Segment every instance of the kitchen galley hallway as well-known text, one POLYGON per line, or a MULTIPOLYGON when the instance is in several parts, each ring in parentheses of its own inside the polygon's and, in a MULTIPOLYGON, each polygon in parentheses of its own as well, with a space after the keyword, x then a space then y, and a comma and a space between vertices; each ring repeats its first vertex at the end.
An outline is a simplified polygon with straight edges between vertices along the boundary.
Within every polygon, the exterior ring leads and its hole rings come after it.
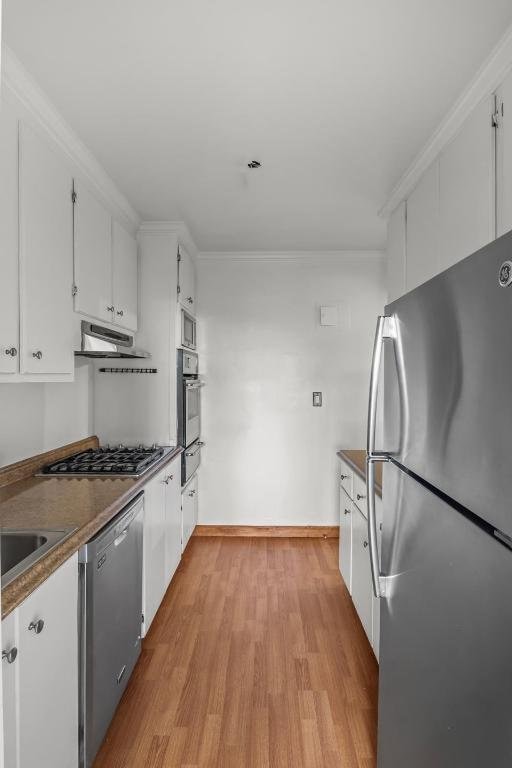
POLYGON ((372 768, 376 763, 377 663, 338 571, 338 539, 193 537, 143 645, 141 656, 93 768, 301 768, 372 768))

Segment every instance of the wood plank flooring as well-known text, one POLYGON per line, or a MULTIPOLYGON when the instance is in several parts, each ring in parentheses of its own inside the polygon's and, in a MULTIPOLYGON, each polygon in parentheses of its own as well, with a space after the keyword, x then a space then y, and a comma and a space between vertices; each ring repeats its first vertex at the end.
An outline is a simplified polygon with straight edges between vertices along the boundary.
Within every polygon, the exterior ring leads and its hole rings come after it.
POLYGON ((332 539, 192 538, 143 646, 142 654, 93 768, 375 768, 376 745, 377 664, 338 571, 338 542, 332 539))

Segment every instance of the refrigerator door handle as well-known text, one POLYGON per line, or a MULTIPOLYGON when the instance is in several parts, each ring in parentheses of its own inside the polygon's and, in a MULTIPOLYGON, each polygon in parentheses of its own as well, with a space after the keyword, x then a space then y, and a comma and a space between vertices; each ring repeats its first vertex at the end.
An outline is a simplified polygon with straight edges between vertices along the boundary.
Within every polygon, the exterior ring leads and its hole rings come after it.
POLYGON ((379 554, 378 549, 375 498, 375 463, 389 460, 386 455, 375 451, 375 442, 378 398, 378 386, 381 364, 383 343, 386 338, 397 339, 395 317, 382 315, 378 317, 373 349, 369 394, 367 430, 367 465, 366 480, 367 486, 368 534, 373 587, 376 598, 384 597, 385 587, 385 580, 380 573, 379 554))
POLYGON ((376 598, 382 598, 386 596, 386 578, 380 573, 380 560, 378 546, 375 495, 375 464, 378 462, 384 462, 389 460, 385 457, 381 456, 367 456, 366 485, 367 483, 367 518, 368 532, 369 550, 373 589, 376 598))

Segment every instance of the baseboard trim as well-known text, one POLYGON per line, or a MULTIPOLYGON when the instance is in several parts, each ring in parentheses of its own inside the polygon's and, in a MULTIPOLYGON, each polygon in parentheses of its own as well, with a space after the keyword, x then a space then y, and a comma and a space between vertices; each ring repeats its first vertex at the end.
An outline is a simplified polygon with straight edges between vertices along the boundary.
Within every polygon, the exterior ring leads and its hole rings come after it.
POLYGON ((194 537, 257 537, 280 538, 338 538, 339 534, 339 526, 247 526, 225 525, 197 525, 193 533, 194 537))

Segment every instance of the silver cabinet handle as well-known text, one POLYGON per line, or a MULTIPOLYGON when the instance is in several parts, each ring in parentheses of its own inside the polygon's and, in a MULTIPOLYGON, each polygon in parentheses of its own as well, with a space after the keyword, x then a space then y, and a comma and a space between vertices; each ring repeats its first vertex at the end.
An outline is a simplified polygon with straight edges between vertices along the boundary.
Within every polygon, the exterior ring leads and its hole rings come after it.
POLYGON ((168 485, 170 481, 174 479, 174 475, 172 474, 167 476, 166 476, 163 481, 166 485, 168 485))
POLYGON ((195 301, 194 300, 190 295, 189 297, 186 298, 188 299, 186 299, 189 304, 191 304, 195 301))
POLYGON ((10 664, 11 664, 16 660, 18 653, 17 647, 13 647, 9 650, 3 650, 2 653, 2 660, 8 661, 6 662, 10 664))
POLYGON ((119 316, 122 317, 124 315, 124 311, 123 310, 119 310, 115 313, 119 316))
POLYGON ((37 359, 39 360, 41 359, 43 355, 42 351, 38 350, 38 351, 32 353, 32 357, 37 359))
POLYGON ((342 474, 340 476, 340 481, 344 481, 344 480, 348 479, 348 475, 342 474))
POLYGON ((368 541, 365 540, 363 543, 363 547, 366 548, 368 547, 368 541))
POLYGON ((346 515, 351 513, 351 510, 350 509, 346 509, 345 507, 344 512, 345 516, 346 515))
POLYGON ((358 501, 366 498, 366 496, 358 493, 356 494, 356 498, 358 501))
POLYGON ((112 306, 107 306, 106 308, 108 312, 112 312, 113 313, 115 309, 114 305, 110 305, 112 306))
POLYGON ((188 493, 189 497, 193 497, 194 496, 196 492, 195 489, 193 489, 188 493))
POLYGON ((5 354, 9 356, 16 357, 17 355, 17 351, 16 347, 12 347, 11 348, 7 348, 6 347, 5 354))
POLYGON ((40 619, 33 621, 29 624, 28 629, 29 631, 33 631, 36 635, 40 634, 43 630, 44 626, 44 620, 40 619))

